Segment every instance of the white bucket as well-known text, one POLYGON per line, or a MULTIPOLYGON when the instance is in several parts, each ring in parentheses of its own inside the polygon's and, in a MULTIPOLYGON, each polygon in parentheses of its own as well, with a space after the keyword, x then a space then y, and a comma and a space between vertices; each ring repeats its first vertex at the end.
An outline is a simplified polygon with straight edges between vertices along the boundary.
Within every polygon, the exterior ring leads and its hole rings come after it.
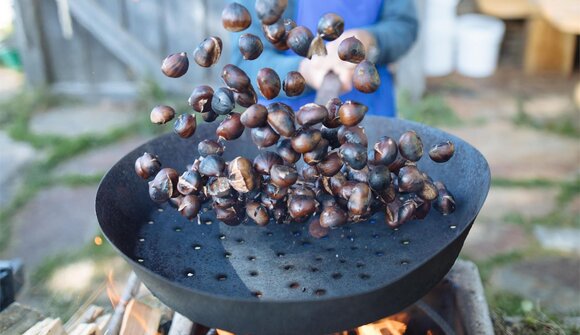
POLYGON ((424 21, 427 24, 437 21, 454 21, 456 16, 456 8, 458 4, 459 0, 425 0, 425 14, 424 21))
POLYGON ((474 77, 486 77, 493 74, 497 66, 501 42, 505 31, 505 25, 501 20, 488 16, 473 14, 467 14, 459 17, 457 21, 457 71, 465 76, 474 77))
POLYGON ((454 21, 443 21, 439 22, 433 22, 424 25, 422 32, 423 33, 424 47, 423 64, 425 75, 430 76, 444 76, 450 74, 454 69, 455 26, 454 21))

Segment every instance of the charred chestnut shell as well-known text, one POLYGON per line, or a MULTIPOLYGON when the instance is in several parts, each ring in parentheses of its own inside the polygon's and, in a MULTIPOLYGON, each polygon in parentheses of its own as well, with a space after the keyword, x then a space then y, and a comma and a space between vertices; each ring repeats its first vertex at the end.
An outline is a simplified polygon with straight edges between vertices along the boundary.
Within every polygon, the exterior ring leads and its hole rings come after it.
POLYGON ((218 37, 213 36, 207 38, 202 41, 194 51, 193 56, 195 62, 200 66, 205 67, 209 67, 217 63, 221 55, 222 49, 222 40, 218 37))

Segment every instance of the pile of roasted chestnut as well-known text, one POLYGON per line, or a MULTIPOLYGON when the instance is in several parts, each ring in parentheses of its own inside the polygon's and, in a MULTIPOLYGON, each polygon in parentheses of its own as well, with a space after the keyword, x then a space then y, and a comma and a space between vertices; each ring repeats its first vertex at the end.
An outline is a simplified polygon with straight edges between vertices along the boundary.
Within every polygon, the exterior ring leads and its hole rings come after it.
MULTIPOLYGON (((248 219, 261 226, 271 223, 310 222, 309 231, 316 238, 325 236, 330 228, 365 220, 378 211, 386 212, 386 224, 394 228, 411 220, 425 218, 432 205, 445 216, 455 210, 454 198, 441 181, 434 181, 415 164, 423 155, 423 142, 414 131, 406 131, 397 141, 385 135, 369 149, 364 127, 359 126, 368 109, 360 103, 332 98, 325 106, 313 103, 306 104, 296 112, 282 102, 273 102, 266 106, 257 103, 257 95, 247 74, 237 66, 229 64, 223 68, 221 77, 226 85, 215 90, 206 85, 196 87, 189 98, 188 103, 207 122, 212 122, 220 116, 225 116, 216 130, 216 139, 205 139, 198 143, 199 156, 181 175, 171 167, 162 168, 156 155, 145 153, 135 161, 135 171, 144 179, 154 178, 149 183, 149 196, 157 203, 171 202, 189 221, 198 218, 204 203, 211 203, 217 219, 229 225, 237 225, 248 219), (263 151, 252 160, 240 156, 226 162, 222 157, 228 141, 237 140, 247 127, 251 133, 252 140, 259 149, 275 147, 272 151, 263 151), (241 113, 233 112, 236 105, 247 108, 241 113)), ((279 50, 292 49, 296 54, 306 57, 326 53, 323 40, 335 40, 343 33, 344 21, 337 14, 326 14, 320 19, 316 38, 307 27, 298 26, 291 20, 281 18, 287 4, 287 0, 257 0, 255 7, 263 28, 264 38, 279 50)), ((366 60, 364 46, 354 36, 343 40, 338 49, 341 60, 358 63, 352 83, 356 89, 368 93, 375 91, 381 83, 374 64, 366 60)), ((258 90, 267 101, 276 98, 282 89, 288 96, 300 95, 305 87, 305 80, 299 72, 287 73, 283 82, 273 69, 264 68, 257 73, 258 90)), ((235 2, 227 5, 222 14, 223 26, 230 31, 242 31, 251 25, 251 16, 246 8, 235 2)), ((208 37, 194 50, 193 57, 198 66, 209 67, 216 63, 221 56, 222 42, 219 37, 208 37)), ((186 73, 189 63, 186 52, 167 56, 160 68, 168 77, 180 77, 186 73)), ((244 33, 238 40, 239 49, 244 59, 250 61, 258 58, 264 47, 260 37, 244 33)), ((185 113, 178 116, 174 124, 174 132, 185 139, 196 133, 196 114, 185 113)), ((454 155, 454 144, 447 141, 433 146, 427 154, 434 162, 444 163, 454 155)), ((151 122, 158 124, 167 123, 175 117, 175 110, 169 106, 156 106, 150 113, 151 122)))

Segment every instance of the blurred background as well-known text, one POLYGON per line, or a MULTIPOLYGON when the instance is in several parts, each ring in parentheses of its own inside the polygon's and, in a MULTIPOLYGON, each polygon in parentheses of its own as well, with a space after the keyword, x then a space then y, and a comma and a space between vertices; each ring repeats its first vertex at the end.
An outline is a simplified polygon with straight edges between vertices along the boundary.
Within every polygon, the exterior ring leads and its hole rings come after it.
MULTIPOLYGON (((22 259, 27 280, 17 300, 65 321, 106 282, 124 282, 129 269, 101 237, 93 209, 97 182, 116 161, 138 145, 171 128, 150 126, 148 113, 155 104, 166 103, 186 112, 186 99, 193 87, 202 83, 217 84, 221 67, 230 59, 227 53, 209 71, 193 65, 183 79, 170 81, 158 70, 164 56, 181 50, 189 52, 208 35, 220 35, 227 47, 229 34, 220 26, 223 1, 137 0, 0 0, 0 223, 0 260, 22 259)), ((459 136, 479 149, 491 164, 492 186, 486 203, 466 241, 461 257, 474 261, 481 271, 497 334, 542 334, 579 333, 580 321, 580 77, 579 66, 580 0, 415 0, 421 21, 421 35, 412 50, 392 68, 396 79, 398 117, 432 125, 459 136)), ((15 263, 0 262, 0 269, 15 263)))

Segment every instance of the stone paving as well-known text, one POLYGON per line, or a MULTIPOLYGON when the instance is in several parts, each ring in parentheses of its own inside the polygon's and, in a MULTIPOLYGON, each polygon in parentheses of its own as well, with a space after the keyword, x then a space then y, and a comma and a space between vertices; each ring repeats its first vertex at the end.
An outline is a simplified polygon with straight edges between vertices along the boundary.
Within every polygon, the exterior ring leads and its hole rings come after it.
MULTIPOLYGON (((513 120, 518 112, 518 98, 524 97, 524 108, 533 117, 547 119, 575 113, 579 115, 571 100, 573 81, 579 79, 538 78, 524 79, 508 69, 490 78, 478 80, 453 76, 429 81, 429 90, 440 93, 465 124, 444 129, 468 141, 482 152, 489 162, 493 178, 511 181, 528 181, 541 180, 552 182, 554 186, 493 186, 486 203, 466 241, 462 255, 492 269, 486 283, 488 293, 508 291, 540 304, 552 311, 566 313, 580 310, 576 300, 580 281, 580 225, 560 227, 557 221, 545 227, 513 222, 506 219, 515 215, 527 220, 548 217, 557 210, 572 215, 580 216, 580 196, 576 195, 570 202, 562 206, 559 202, 560 188, 558 183, 568 183, 579 177, 580 147, 577 139, 513 124, 513 120), (514 253, 521 255, 516 261, 494 265, 495 260, 514 253)), ((66 251, 73 251, 90 242, 98 231, 94 210, 95 185, 72 188, 60 185, 45 189, 37 194, 10 219, 13 230, 11 242, 6 250, 0 253, 0 257, 23 257, 30 271, 47 256, 66 251)), ((30 123, 32 131, 38 134, 54 134, 71 138, 87 134, 104 134, 113 128, 129 124, 135 120, 136 114, 132 105, 107 101, 72 107, 59 107, 35 114, 30 123)), ((147 140, 147 136, 134 136, 105 147, 98 148, 64 161, 49 173, 56 176, 78 175, 91 176, 102 174, 121 157, 135 147, 147 140)), ((15 167, 0 170, 1 197, 8 196, 4 183, 14 180, 11 176, 28 164, 39 154, 25 143, 14 143, 0 130, 0 157, 15 167)), ((55 291, 63 290, 57 283, 72 270, 64 267, 50 282, 55 291)), ((85 274, 94 270, 90 262, 79 263, 85 274)), ((3 91, 0 83, 0 99, 8 89, 3 91)), ((84 285, 77 283, 79 291, 84 285)))

